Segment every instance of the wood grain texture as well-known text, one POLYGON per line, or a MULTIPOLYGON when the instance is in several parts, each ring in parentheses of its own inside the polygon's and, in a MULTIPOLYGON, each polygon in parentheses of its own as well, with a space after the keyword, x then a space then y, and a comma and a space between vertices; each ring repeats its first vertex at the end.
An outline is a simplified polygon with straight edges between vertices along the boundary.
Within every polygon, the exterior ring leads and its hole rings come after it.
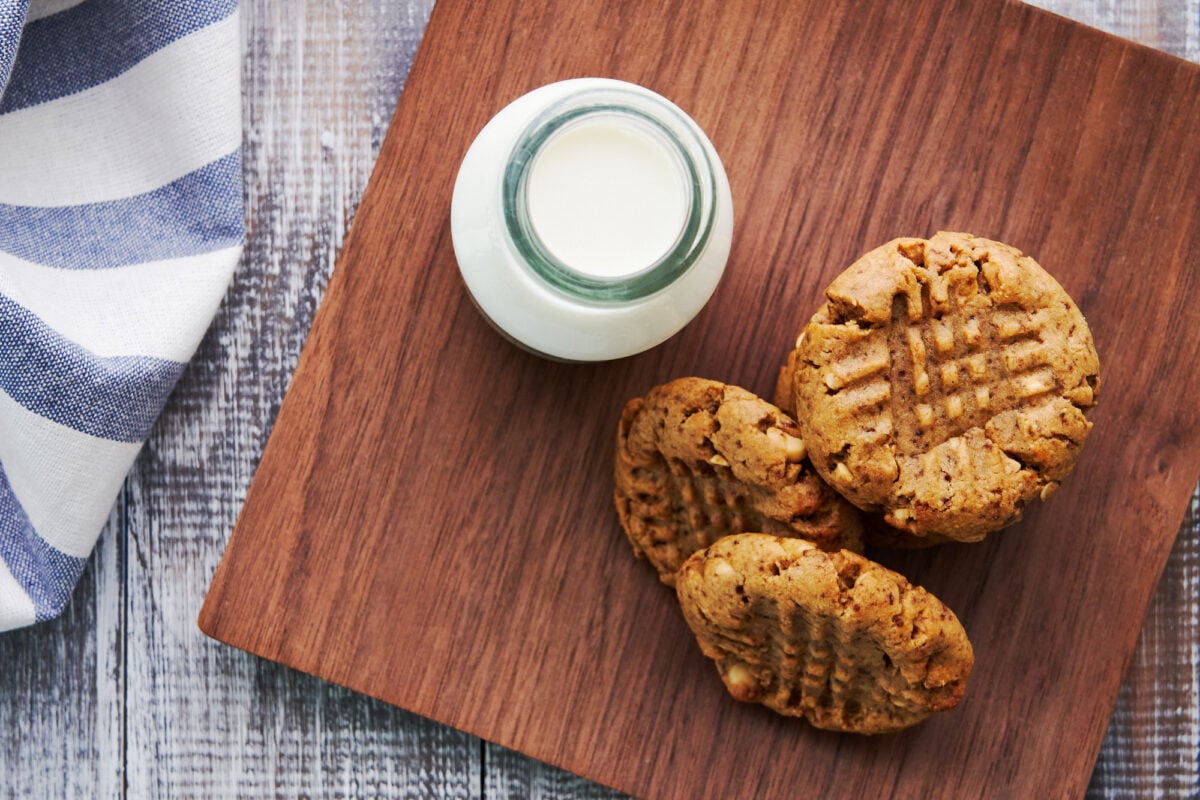
POLYGON ((990 790, 1035 796, 1082 793, 1142 619, 1200 467, 1200 432, 1190 410, 1152 388, 1166 378, 1191 397, 1200 342, 1193 325, 1200 226, 1200 161, 1190 144, 1200 121, 1200 70, 1021 6, 988 2, 854 6, 695 3, 673 8, 670 27, 635 5, 469 6, 442 0, 310 336, 289 393, 201 618, 203 628, 226 641, 637 793, 677 796, 780 793, 801 779, 858 796, 889 787, 904 796, 958 796, 990 790), (973 690, 954 717, 934 720, 912 734, 869 743, 826 736, 730 703, 693 647, 666 594, 628 556, 608 509, 608 459, 579 456, 606 452, 621 401, 668 376, 699 373, 766 391, 783 350, 830 277, 862 251, 901 232, 928 233, 939 227, 982 231, 1036 253, 1081 303, 1105 357, 1109 391, 1074 485, 1012 532, 979 546, 888 559, 948 602, 966 620, 979 656, 973 690), (708 311, 667 346, 622 363, 581 368, 538 361, 505 345, 483 324, 460 288, 446 233, 449 188, 459 156, 483 122, 506 100, 551 79, 599 72, 657 87, 694 113, 724 155, 742 221, 728 275, 708 311), (1146 252, 1157 253, 1155 281, 1136 279, 1146 252), (1145 308, 1159 311, 1162 328, 1140 322, 1145 308), (752 752, 720 746, 727 741, 756 741, 752 752), (970 47, 955 47, 957 31, 972 31, 970 47), (803 760, 771 758, 800 749, 803 760))
MULTIPOLYGON (((341 3, 244 0, 248 247, 234 287, 133 476, 139 487, 124 493, 66 613, 60 620, 0 637, 0 797, 272 797, 283 796, 555 798, 615 797, 619 794, 499 746, 484 743, 364 697, 204 641, 193 620, 279 406, 303 340, 368 177, 429 9, 429 0, 353 0, 341 3), (139 685, 125 692, 125 648, 139 685), (126 764, 134 780, 124 788, 126 764)), ((1089 788, 1089 797, 1185 796, 1200 793, 1196 743, 1200 731, 1199 668, 1200 537, 1195 501, 1164 572, 1089 788)), ((1038 5, 1195 61, 1200 60, 1199 0, 1039 0, 1038 5)))
MULTIPOLYGON (((1143 797, 1179 797, 1200 795, 1200 658, 1196 657, 1200 641, 1200 521, 1197 515, 1200 492, 1198 487, 1162 575, 1107 732, 1087 793, 1088 798, 1143 797)), ((1160 3, 1074 2, 1070 0, 1038 0, 1034 4, 1110 32, 1152 46, 1194 62, 1200 61, 1200 0, 1176 0, 1160 3)))

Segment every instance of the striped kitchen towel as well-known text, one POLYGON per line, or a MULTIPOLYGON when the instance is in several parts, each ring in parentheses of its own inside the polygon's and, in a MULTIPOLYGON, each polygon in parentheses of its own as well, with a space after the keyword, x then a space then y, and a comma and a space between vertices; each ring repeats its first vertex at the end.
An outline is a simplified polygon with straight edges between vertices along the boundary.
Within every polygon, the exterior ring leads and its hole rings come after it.
POLYGON ((0 631, 56 617, 65 606, 137 452, 216 311, 239 258, 244 235, 241 172, 239 25, 236 0, 0 0, 0 631))

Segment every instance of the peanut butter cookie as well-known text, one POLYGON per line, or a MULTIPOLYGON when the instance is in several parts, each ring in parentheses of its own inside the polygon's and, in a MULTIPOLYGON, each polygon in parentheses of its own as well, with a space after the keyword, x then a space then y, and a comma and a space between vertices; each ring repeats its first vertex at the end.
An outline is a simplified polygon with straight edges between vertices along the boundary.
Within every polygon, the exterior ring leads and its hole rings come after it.
POLYGON ((1024 506, 1035 497, 1047 498, 1072 469, 1092 424, 1084 416, 1098 401, 1099 361, 1086 320, 1060 285, 1033 260, 1008 245, 959 233, 940 233, 929 240, 901 238, 869 252, 836 278, 826 291, 827 301, 804 329, 780 377, 777 393, 790 391, 795 414, 815 468, 835 489, 864 511, 881 511, 888 523, 917 536, 938 534, 953 540, 974 541, 1019 519, 1024 506))
POLYGON ((818 728, 869 734, 892 732, 917 724, 935 712, 953 708, 963 696, 974 659, 972 648, 956 616, 937 599, 900 575, 850 552, 825 553, 807 541, 749 533, 724 538, 689 558, 680 569, 675 584, 683 612, 705 655, 714 660, 728 691, 739 701, 761 703, 783 715, 802 717, 818 728))
POLYGON ((699 378, 682 378, 652 389, 644 398, 635 398, 626 404, 619 423, 614 471, 615 483, 614 501, 622 525, 636 553, 653 564, 663 582, 673 586, 675 572, 689 555, 726 535, 750 530, 809 539, 826 549, 861 549, 861 530, 858 511, 829 488, 815 473, 805 456, 805 448, 795 422, 776 407, 741 388, 699 378))

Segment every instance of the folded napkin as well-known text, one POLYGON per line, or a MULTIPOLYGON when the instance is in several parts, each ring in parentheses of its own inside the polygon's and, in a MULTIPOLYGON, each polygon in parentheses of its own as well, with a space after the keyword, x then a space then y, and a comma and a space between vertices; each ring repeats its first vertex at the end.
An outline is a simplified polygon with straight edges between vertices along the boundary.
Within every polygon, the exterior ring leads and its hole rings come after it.
POLYGON ((0 0, 0 631, 56 617, 65 606, 137 452, 216 311, 240 255, 244 232, 240 162, 240 63, 237 0, 0 0))

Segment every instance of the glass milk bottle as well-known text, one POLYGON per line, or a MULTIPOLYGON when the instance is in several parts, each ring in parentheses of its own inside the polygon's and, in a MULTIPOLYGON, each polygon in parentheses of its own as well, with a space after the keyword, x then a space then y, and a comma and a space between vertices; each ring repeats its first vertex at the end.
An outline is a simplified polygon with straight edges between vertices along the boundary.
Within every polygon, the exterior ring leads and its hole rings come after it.
POLYGON ((451 217, 453 245, 462 275, 473 300, 492 325, 521 347, 546 357, 570 361, 600 361, 632 355, 659 344, 685 326, 709 300, 723 272, 731 244, 733 215, 729 184, 720 159, 706 135, 688 115, 660 95, 637 85, 609 79, 587 78, 559 82, 538 88, 507 105, 484 127, 464 157, 454 189, 451 217))

